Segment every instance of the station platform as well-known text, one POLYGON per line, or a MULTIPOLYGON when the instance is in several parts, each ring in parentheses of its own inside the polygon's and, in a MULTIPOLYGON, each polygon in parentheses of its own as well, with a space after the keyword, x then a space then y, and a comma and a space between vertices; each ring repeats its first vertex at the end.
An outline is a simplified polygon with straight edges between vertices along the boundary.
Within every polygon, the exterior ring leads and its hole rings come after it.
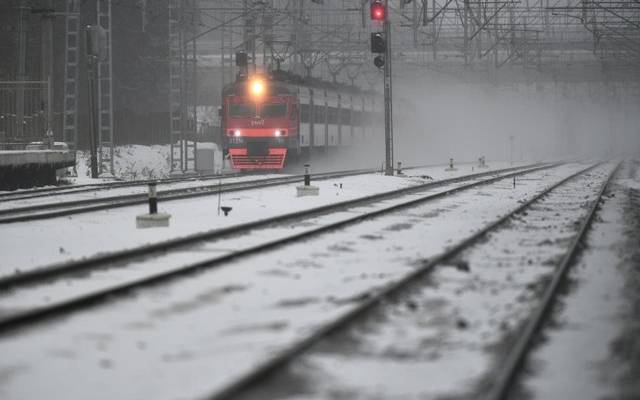
POLYGON ((10 190, 55 184, 57 177, 56 172, 60 169, 74 166, 76 162, 76 156, 75 151, 64 149, 32 149, 28 148, 24 150, 0 150, 0 190, 10 190))

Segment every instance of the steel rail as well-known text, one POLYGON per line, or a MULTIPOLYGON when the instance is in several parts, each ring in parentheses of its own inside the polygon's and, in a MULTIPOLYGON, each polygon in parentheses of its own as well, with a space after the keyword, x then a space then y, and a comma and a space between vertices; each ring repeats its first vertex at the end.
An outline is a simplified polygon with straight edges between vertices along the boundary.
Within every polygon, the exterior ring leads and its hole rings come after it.
MULTIPOLYGON (((61 186, 25 190, 16 192, 0 193, 0 203, 18 200, 26 200, 54 195, 58 196, 65 195, 70 195, 94 191, 108 190, 126 187, 146 186, 151 183, 162 184, 170 184, 179 182, 200 181, 235 178, 246 176, 250 176, 250 174, 237 172, 231 172, 229 173, 190 175, 186 176, 155 179, 151 179, 128 181, 122 181, 106 182, 61 186)), ((427 167, 428 166, 409 166, 402 168, 405 170, 427 167)), ((375 169, 361 169, 364 171, 378 171, 375 169)))
POLYGON ((489 233, 529 207, 555 189, 563 185, 569 181, 601 165, 600 162, 573 174, 552 185, 518 207, 477 232, 459 242, 443 252, 425 261, 421 267, 411 272, 397 281, 390 283, 377 292, 367 296, 362 302, 332 321, 324 325, 309 335, 270 358, 259 364, 253 369, 221 390, 208 396, 208 400, 221 400, 233 398, 248 390, 302 354, 316 344, 343 329, 353 322, 361 318, 388 299, 400 294, 434 270, 436 266, 454 257, 471 246, 475 244, 489 233))
MULTIPOLYGON (((0 276, 0 288, 10 289, 20 285, 37 283, 38 281, 55 278, 61 275, 84 271, 91 268, 98 268, 102 265, 141 256, 146 256, 154 252, 162 252, 184 246, 188 246, 198 242, 216 240, 248 230, 257 229, 274 224, 286 223, 292 221, 366 203, 400 196, 414 192, 472 179, 514 171, 531 169, 533 171, 548 166, 532 165, 533 166, 513 167, 496 171, 490 171, 432 182, 375 194, 331 204, 262 219, 207 231, 118 251, 104 253, 74 261, 55 264, 6 276, 0 276)), ((547 167, 552 167, 557 164, 551 164, 547 167)))
POLYGON ((242 176, 240 173, 229 173, 227 174, 212 174, 194 175, 179 177, 169 178, 137 180, 131 181, 118 181, 60 186, 27 190, 0 194, 0 202, 6 202, 20 200, 25 200, 49 196, 53 195, 58 196, 95 191, 109 190, 126 187, 146 186, 150 183, 165 184, 169 184, 179 182, 185 182, 202 180, 203 181, 217 179, 224 179, 242 176))
MULTIPOLYGON (((35 205, 17 208, 0 210, 0 224, 30 221, 58 217, 135 205, 144 204, 148 201, 146 193, 138 193, 118 196, 114 196, 35 205), (37 211, 46 211, 41 213, 37 211)), ((238 182, 234 182, 190 188, 174 189, 157 192, 162 202, 171 201, 231 192, 288 184, 299 182, 303 179, 304 175, 293 175, 287 176, 238 182)), ((335 172, 315 174, 311 177, 316 180, 323 180, 378 172, 375 169, 335 172)))
MULTIPOLYGON (((182 182, 201 181, 242 177, 252 175, 245 173, 223 173, 219 174, 212 174, 192 175, 180 177, 126 181, 122 181, 93 183, 45 188, 33 189, 16 192, 0 193, 0 203, 21 200, 26 200, 40 197, 70 195, 95 191, 108 190, 126 187, 146 186, 151 183, 162 184, 169 184, 182 182), (59 191, 63 193, 55 193, 59 191)), ((407 166, 402 169, 407 170, 440 165, 421 165, 419 166, 407 166)), ((361 171, 377 172, 379 170, 372 168, 366 168, 361 171)), ((259 176, 259 174, 254 175, 259 176)))
MULTIPOLYGON (((438 199, 455 193, 509 178, 554 167, 559 164, 548 164, 526 168, 518 167, 506 169, 507 173, 424 196, 345 219, 292 235, 253 246, 224 255, 211 258, 145 277, 54 304, 26 310, 0 318, 0 332, 37 322, 64 313, 80 309, 112 299, 114 295, 125 293, 137 288, 151 285, 219 266, 228 261, 279 247, 352 224, 428 201, 438 199)), ((200 241, 217 239, 229 235, 237 235, 248 230, 289 221, 298 221, 302 218, 324 214, 349 207, 413 193, 422 190, 495 174, 498 171, 492 171, 397 190, 315 208, 221 229, 114 253, 72 263, 45 268, 18 275, 13 275, 3 278, 0 287, 11 289, 23 284, 30 284, 73 272, 86 271, 86 267, 97 268, 111 262, 144 255, 148 257, 151 253, 160 252, 164 253, 171 248, 183 245, 192 245, 200 241)))
POLYGON ((568 249, 554 273, 552 280, 547 286, 541 301, 537 308, 531 313, 532 317, 527 319, 526 324, 518 334, 518 339, 502 363, 502 367, 498 373, 491 388, 485 398, 487 400, 502 400, 506 398, 527 355, 532 346, 533 340, 549 315, 561 285, 579 252, 583 241, 596 215, 603 196, 613 178, 620 168, 619 162, 607 178, 590 208, 577 233, 571 242, 568 249))

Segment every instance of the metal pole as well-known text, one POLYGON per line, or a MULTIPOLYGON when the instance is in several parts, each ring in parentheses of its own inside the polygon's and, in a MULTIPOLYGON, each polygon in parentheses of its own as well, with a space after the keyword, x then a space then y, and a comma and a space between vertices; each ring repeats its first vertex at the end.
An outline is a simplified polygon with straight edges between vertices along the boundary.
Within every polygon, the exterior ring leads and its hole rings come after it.
POLYGON ((27 41, 25 21, 27 8, 24 0, 21 0, 19 7, 18 36, 18 60, 17 81, 22 82, 16 86, 16 137, 20 140, 24 140, 24 87, 22 83, 26 80, 26 41, 27 41))
POLYGON ((197 136, 193 138, 194 143, 193 148, 193 170, 196 171, 197 167, 197 160, 198 156, 197 147, 198 139, 197 141, 198 127, 197 115, 198 103, 198 98, 199 94, 198 92, 197 55, 197 51, 196 42, 194 39, 193 46, 193 84, 192 82, 193 90, 193 112, 194 134, 197 136))
POLYGON ((418 42, 418 4, 417 0, 415 0, 414 2, 413 0, 412 18, 413 40, 413 46, 417 48, 418 42))
MULTIPOLYGON (((393 128, 392 105, 392 81, 391 76, 392 72, 391 65, 392 58, 391 47, 391 32, 388 11, 385 13, 384 30, 386 42, 384 70, 384 91, 385 113, 385 175, 393 176, 394 172, 393 167, 393 128)), ((385 10, 389 10, 389 0, 385 0, 385 10)))
POLYGON ((324 144, 325 156, 326 158, 329 154, 329 138, 328 115, 328 97, 326 89, 324 92, 324 108, 323 112, 324 132, 324 144))
MULTIPOLYGON (((341 94, 337 94, 337 122, 336 120, 338 127, 338 141, 337 146, 342 146, 343 142, 342 125, 342 118, 343 114, 342 105, 342 101, 341 94)), ((339 147, 336 148, 339 149, 339 147)))
MULTIPOLYGON (((432 11, 433 15, 431 23, 432 23, 432 27, 433 45, 432 49, 433 61, 435 62, 437 59, 438 32, 437 32, 436 9, 436 0, 432 0, 432 11)), ((425 3, 425 11, 426 9, 426 1, 425 3)))
POLYGON ((47 107, 46 114, 47 112, 46 123, 46 137, 48 144, 49 149, 51 149, 54 141, 53 130, 52 108, 53 94, 52 73, 47 78, 47 107))
POLYGON ((469 0, 464 0, 463 17, 463 30, 464 40, 463 44, 464 58, 464 64, 466 68, 469 64, 469 0))
POLYGON ((304 0, 298 0, 297 4, 298 8, 297 13, 297 17, 294 22, 295 26, 295 35, 294 64, 294 71, 302 74, 304 70, 302 64, 303 66, 303 58, 301 50, 301 38, 303 26, 302 22, 304 18, 304 0))
POLYGON ((498 22, 499 18, 498 11, 498 3, 494 1, 494 28, 495 42, 493 45, 493 57, 494 77, 495 80, 495 70, 498 66, 498 47, 497 43, 499 40, 499 35, 500 33, 498 29, 498 22))
POLYGON ((514 135, 510 136, 510 165, 513 165, 514 159, 514 135))
MULTIPOLYGON (((226 83, 225 80, 225 70, 226 66, 225 57, 225 33, 226 29, 225 28, 224 23, 226 23, 226 14, 222 12, 222 18, 223 24, 221 28, 220 35, 220 42, 221 46, 220 50, 221 56, 221 68, 220 72, 221 78, 221 89, 224 89, 226 83)), ((222 102, 221 105, 222 107, 222 102)))
MULTIPOLYGON (((103 75, 108 76, 108 99, 105 104, 108 109, 108 129, 106 129, 109 140, 108 141, 104 140, 103 133, 105 129, 101 129, 99 132, 100 148, 102 150, 103 145, 108 145, 109 163, 110 173, 114 175, 114 143, 113 98, 113 59, 112 26, 112 1, 108 0, 107 5, 107 12, 108 16, 106 45, 107 51, 106 67, 103 75)), ((99 157, 103 157, 102 152, 101 152, 99 157)), ((102 168, 102 164, 100 164, 100 168, 102 168)))
POLYGON ((248 28, 249 30, 248 24, 248 20, 249 16, 248 11, 248 0, 243 0, 243 19, 242 17, 243 25, 243 47, 245 52, 249 57, 248 45, 249 35, 248 28))
POLYGON ((308 156, 310 160, 314 151, 315 143, 315 108, 314 93, 313 89, 308 89, 309 93, 309 147, 308 156))
MULTIPOLYGON (((49 148, 51 148, 54 141, 53 126, 53 90, 54 68, 54 45, 53 38, 54 34, 53 23, 53 15, 48 14, 44 14, 43 17, 47 27, 45 29, 47 37, 46 44, 47 48, 47 66, 46 70, 47 84, 47 117, 46 126, 47 124, 46 132, 49 143, 49 148)), ((47 4, 50 10, 53 10, 54 6, 53 0, 49 0, 47 4)))
POLYGON ((185 29, 186 29, 185 12, 185 5, 183 2, 179 2, 180 6, 180 25, 179 29, 180 45, 180 132, 181 172, 185 173, 187 169, 187 158, 188 154, 187 143, 187 120, 188 116, 187 103, 188 99, 187 90, 187 76, 186 78, 188 64, 187 57, 187 45, 185 29))
POLYGON ((157 214, 157 209, 158 211, 157 204, 158 206, 157 197, 157 183, 155 182, 150 182, 148 185, 148 198, 149 210, 149 214, 154 215, 152 214, 157 214))
POLYGON ((97 127, 95 94, 96 90, 95 86, 96 74, 96 57, 89 55, 87 59, 87 66, 89 81, 88 89, 89 91, 89 103, 90 125, 89 135, 90 153, 90 158, 91 178, 98 178, 97 147, 97 127))
MULTIPOLYGON (((63 131, 62 138, 74 151, 77 147, 77 119, 79 75, 78 70, 80 55, 79 48, 81 39, 80 32, 80 24, 76 0, 67 0, 65 22, 65 50, 64 85, 63 91, 64 95, 62 121, 63 119, 62 127, 63 131)), ((73 171, 76 172, 74 167, 73 171)))
POLYGON ((43 95, 42 101, 46 103, 46 111, 43 107, 44 119, 44 132, 43 143, 51 150, 53 142, 52 119, 51 105, 52 103, 52 88, 53 66, 53 44, 52 40, 53 34, 53 5, 52 0, 46 2, 47 9, 41 10, 41 23, 42 27, 41 32, 41 80, 47 83, 46 90, 46 101, 43 95))

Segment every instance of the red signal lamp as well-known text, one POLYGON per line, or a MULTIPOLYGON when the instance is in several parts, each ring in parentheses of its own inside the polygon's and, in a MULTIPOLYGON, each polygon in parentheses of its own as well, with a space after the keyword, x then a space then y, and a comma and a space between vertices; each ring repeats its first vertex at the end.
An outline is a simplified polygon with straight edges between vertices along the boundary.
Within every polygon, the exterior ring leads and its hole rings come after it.
POLYGON ((385 19, 386 14, 386 10, 385 6, 381 0, 373 0, 371 3, 370 11, 371 15, 371 19, 375 21, 384 21, 385 19))

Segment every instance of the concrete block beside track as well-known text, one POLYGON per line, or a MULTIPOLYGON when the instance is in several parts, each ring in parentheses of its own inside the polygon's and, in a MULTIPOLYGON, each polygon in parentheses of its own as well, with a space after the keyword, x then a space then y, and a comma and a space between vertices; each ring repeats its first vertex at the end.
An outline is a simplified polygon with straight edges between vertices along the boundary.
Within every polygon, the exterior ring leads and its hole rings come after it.
POLYGON ((76 156, 75 151, 63 150, 2 150, 0 153, 0 190, 13 190, 19 188, 27 188, 36 186, 51 185, 56 184, 56 170, 74 166, 76 162, 76 156))

